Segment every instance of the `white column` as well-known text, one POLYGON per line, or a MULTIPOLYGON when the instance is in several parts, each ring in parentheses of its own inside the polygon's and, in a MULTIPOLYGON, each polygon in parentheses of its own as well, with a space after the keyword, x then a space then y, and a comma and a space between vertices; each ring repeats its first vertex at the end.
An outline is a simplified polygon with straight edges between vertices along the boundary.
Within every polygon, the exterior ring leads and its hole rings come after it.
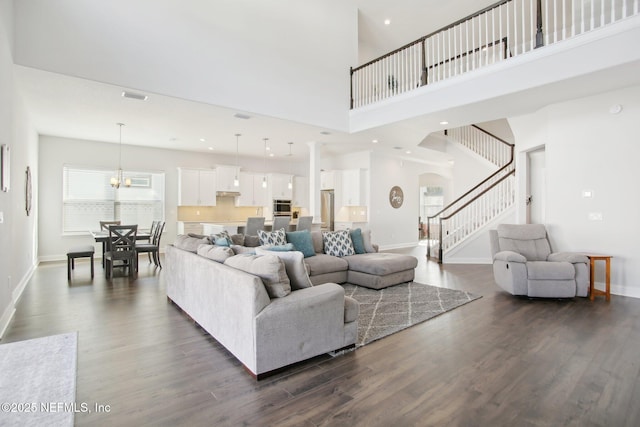
POLYGON ((309 212, 314 218, 314 222, 319 222, 321 218, 320 187, 320 148, 321 144, 315 141, 311 141, 306 143, 309 147, 309 212))

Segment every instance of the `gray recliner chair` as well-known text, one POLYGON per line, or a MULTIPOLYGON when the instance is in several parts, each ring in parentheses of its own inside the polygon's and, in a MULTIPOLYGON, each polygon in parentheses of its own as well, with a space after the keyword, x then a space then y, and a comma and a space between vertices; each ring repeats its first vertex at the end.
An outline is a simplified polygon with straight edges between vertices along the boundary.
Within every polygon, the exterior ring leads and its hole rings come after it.
POLYGON ((493 265, 494 277, 497 284, 506 291, 514 295, 523 295, 531 297, 568 298, 577 296, 586 297, 589 291, 589 261, 585 255, 570 252, 552 253, 545 226, 540 224, 501 224, 494 230, 490 230, 491 247, 493 258, 493 265))

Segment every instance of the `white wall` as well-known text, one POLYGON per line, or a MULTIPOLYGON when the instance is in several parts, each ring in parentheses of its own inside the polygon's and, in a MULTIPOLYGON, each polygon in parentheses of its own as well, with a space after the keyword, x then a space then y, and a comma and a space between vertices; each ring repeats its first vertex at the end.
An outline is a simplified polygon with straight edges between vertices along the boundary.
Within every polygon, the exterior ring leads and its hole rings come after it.
POLYGON ((212 1, 190 0, 159 2, 152 0, 112 0, 99 2, 72 0, 16 0, 16 63, 49 71, 151 92, 342 130, 348 129, 349 67, 357 62, 357 11, 353 2, 340 0, 307 1, 285 0, 263 2, 254 0, 212 1))
POLYGON ((428 172, 434 172, 434 167, 423 164, 386 156, 373 151, 371 158, 369 223, 372 231, 372 241, 380 245, 381 249, 386 249, 416 245, 419 238, 419 176, 428 172), (393 186, 399 186, 403 189, 404 199, 403 205, 397 209, 393 208, 389 202, 389 192, 393 186))
MULTIPOLYGON (((543 145, 546 149, 547 197, 545 201, 547 225, 554 249, 560 251, 586 251, 613 255, 611 280, 612 293, 640 297, 640 254, 637 243, 640 239, 639 200, 634 189, 640 180, 638 136, 640 132, 640 85, 625 89, 551 105, 535 113, 509 119, 516 139, 516 148, 519 160, 527 150, 543 145), (624 108, 620 114, 610 114, 609 108, 617 103, 624 108), (590 213, 602 213, 602 221, 591 221, 588 217, 590 213), (592 190, 594 198, 582 198, 582 190, 592 190)), ((521 191, 516 200, 519 204, 518 221, 523 223, 524 199, 521 191)), ((520 166, 517 171, 517 180, 521 183, 526 180, 526 171, 520 166)), ((602 269, 599 265, 598 281, 602 281, 602 269)))
MULTIPOLYGON (((42 135, 40 139, 39 147, 40 163, 39 186, 39 259, 44 261, 64 259, 68 248, 79 245, 93 243, 89 235, 81 236, 62 235, 62 169, 65 164, 70 165, 113 169, 117 168, 118 154, 117 146, 109 143, 73 139, 42 135)), ((165 171, 165 214, 166 226, 162 244, 170 243, 175 240, 177 228, 178 179, 177 167, 214 168, 216 164, 235 165, 235 156, 224 156, 183 151, 123 145, 123 169, 142 171, 165 171)), ((302 162, 294 163, 282 160, 240 157, 239 164, 243 171, 294 173, 301 176, 307 176, 308 168, 302 162)))
MULTIPOLYGON (((0 210, 3 214, 4 221, 0 226, 0 247, 2 251, 0 258, 0 338, 4 332, 13 315, 17 301, 36 265, 35 256, 37 202, 34 198, 32 214, 27 217, 25 207, 25 172, 28 165, 31 169, 34 183, 38 177, 37 148, 37 138, 29 123, 13 73, 12 44, 12 30, 13 2, 8 0, 0 0, 0 95, 0 144, 8 144, 11 150, 10 175, 11 187, 9 192, 0 192, 0 210)), ((38 187, 34 185, 34 195, 37 195, 38 187)))

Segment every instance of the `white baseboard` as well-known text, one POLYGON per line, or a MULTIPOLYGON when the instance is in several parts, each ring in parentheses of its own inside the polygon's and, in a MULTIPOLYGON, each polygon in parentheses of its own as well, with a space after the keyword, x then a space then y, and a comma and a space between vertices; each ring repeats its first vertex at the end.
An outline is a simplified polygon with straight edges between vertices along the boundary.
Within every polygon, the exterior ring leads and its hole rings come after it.
POLYGON ((9 304, 0 318, 0 340, 2 339, 15 314, 17 304, 21 297, 28 283, 36 269, 39 264, 34 264, 26 273, 12 292, 12 296, 11 303, 9 304))
POLYGON ((379 246, 379 251, 398 249, 410 248, 414 247, 418 245, 418 241, 414 241, 416 242, 408 242, 396 244, 379 246))
POLYGON ((15 307, 12 302, 5 310, 3 314, 0 318, 0 340, 2 339, 15 314, 15 307))
POLYGON ((489 264, 489 266, 493 262, 491 258, 455 258, 450 260, 445 257, 443 264, 489 264))
MULTIPOLYGON (((611 294, 616 295, 635 298, 640 298, 640 288, 632 288, 624 286, 612 284, 611 287, 611 294)), ((595 283, 595 287, 602 290, 605 289, 604 283, 595 283)))

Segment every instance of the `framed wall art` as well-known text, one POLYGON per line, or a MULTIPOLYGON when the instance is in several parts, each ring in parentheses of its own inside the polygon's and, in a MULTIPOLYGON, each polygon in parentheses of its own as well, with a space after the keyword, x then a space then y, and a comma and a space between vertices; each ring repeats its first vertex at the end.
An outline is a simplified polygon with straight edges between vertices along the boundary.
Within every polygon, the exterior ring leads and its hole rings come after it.
POLYGON ((0 176, 0 186, 3 192, 8 192, 10 188, 10 147, 6 144, 2 144, 0 147, 0 163, 1 167, 0 176))
POLYGON ((26 215, 29 216, 32 208, 32 180, 30 168, 31 167, 27 166, 25 174, 25 205, 26 215))

